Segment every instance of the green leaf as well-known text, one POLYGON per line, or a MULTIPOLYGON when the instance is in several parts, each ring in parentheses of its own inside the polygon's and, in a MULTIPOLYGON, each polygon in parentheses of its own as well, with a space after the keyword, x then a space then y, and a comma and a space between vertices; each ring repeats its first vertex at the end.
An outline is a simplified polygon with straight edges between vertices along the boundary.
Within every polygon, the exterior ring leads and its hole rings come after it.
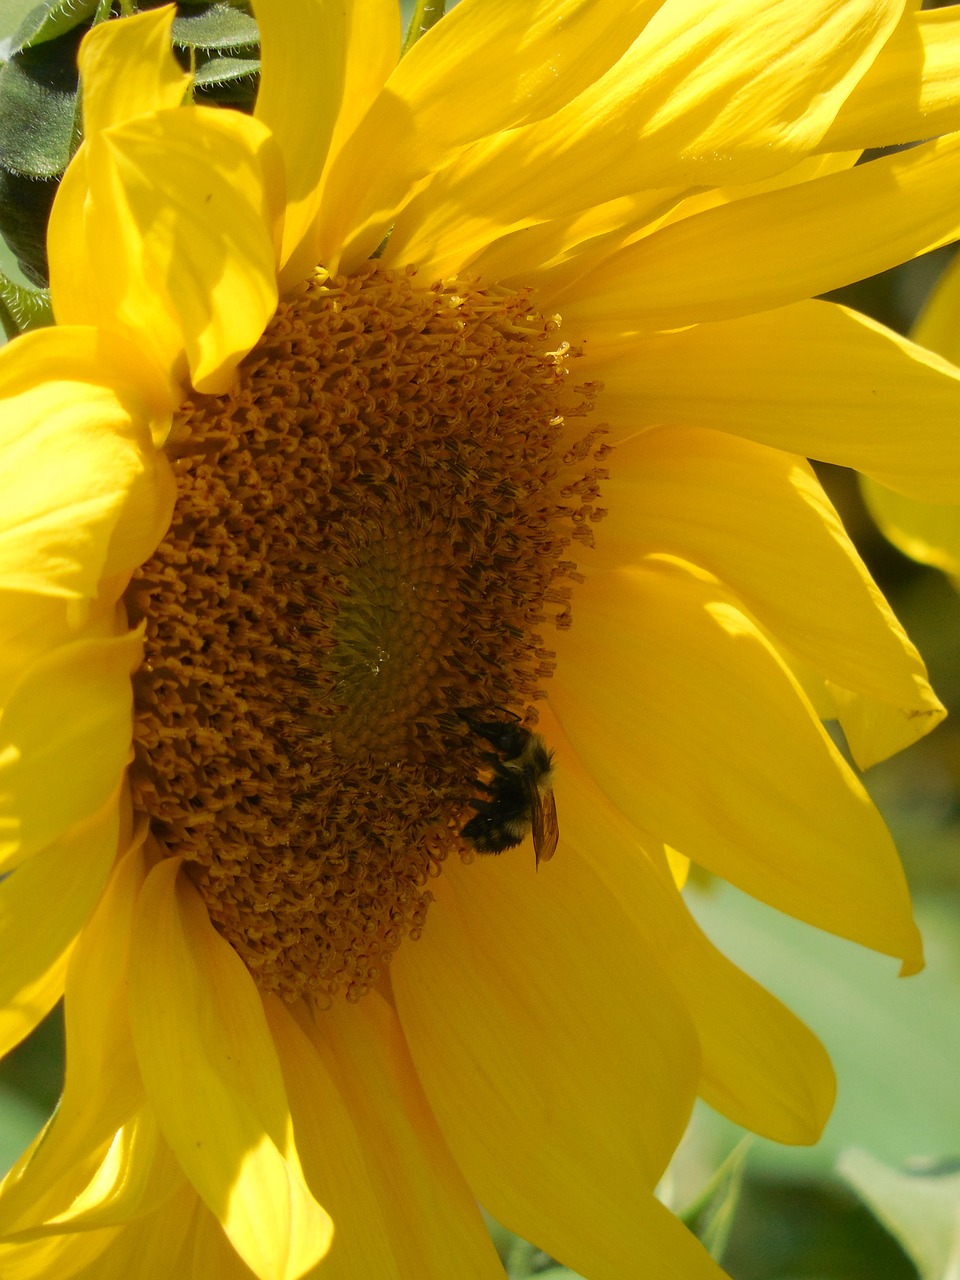
POLYGON ((10 338, 24 331, 53 324, 49 293, 47 290, 30 289, 17 284, 0 272, 0 322, 7 337, 10 338))
POLYGON ((45 288, 48 282, 45 240, 47 218, 58 187, 57 178, 37 180, 5 172, 0 165, 0 234, 5 242, 0 248, 0 270, 8 270, 15 263, 27 284, 45 288))
POLYGON ((26 1096, 0 1083, 0 1172, 7 1172, 38 1133, 48 1117, 44 1110, 26 1096))
POLYGON ((97 0, 47 0, 46 4, 38 6, 29 12, 14 36, 12 49, 14 53, 37 46, 57 38, 91 22, 97 8, 97 0))
POLYGON ((954 1165, 949 1172, 899 1170, 891 1168, 863 1150, 851 1149, 843 1153, 838 1162, 839 1171, 897 1240, 917 1267, 922 1280, 955 1280, 960 1270, 960 1174, 954 1165))
POLYGON ((33 179, 56 177, 64 171, 76 141, 77 73, 76 56, 82 30, 78 29, 19 53, 0 67, 0 165, 9 172, 33 179))
POLYGON ((248 13, 222 0, 213 3, 195 6, 193 10, 181 11, 173 22, 173 43, 179 47, 200 50, 232 50, 255 47, 259 41, 259 33, 255 19, 248 13))
POLYGON ((251 78, 259 74, 260 64, 259 58, 214 57, 197 67, 194 80, 196 87, 220 86, 251 78))

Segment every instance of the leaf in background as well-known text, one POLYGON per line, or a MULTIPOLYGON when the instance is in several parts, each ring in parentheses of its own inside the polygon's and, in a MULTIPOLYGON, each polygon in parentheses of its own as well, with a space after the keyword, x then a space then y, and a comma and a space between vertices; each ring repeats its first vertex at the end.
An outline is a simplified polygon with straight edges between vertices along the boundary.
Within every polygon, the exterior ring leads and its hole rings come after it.
POLYGON ((230 106, 248 112, 253 110, 259 79, 259 34, 255 20, 246 8, 220 0, 210 3, 186 3, 181 0, 178 15, 173 24, 173 43, 185 65, 190 65, 195 73, 195 100, 206 105, 230 106))
POLYGON ((719 1166, 696 1199, 680 1213, 681 1220, 696 1233, 707 1250, 717 1262, 721 1263, 739 1203, 747 1154, 752 1142, 752 1135, 748 1135, 736 1145, 719 1166))
MULTIPOLYGON (((960 988, 960 920, 953 901, 922 899, 915 905, 927 947, 927 970, 913 978, 898 980, 892 961, 780 915, 726 885, 718 884, 714 892, 687 891, 687 903, 704 929, 723 951, 806 1020, 828 1049, 837 1072, 839 1087, 837 1106, 820 1142, 810 1148, 786 1147, 758 1138, 751 1153, 750 1169, 771 1171, 783 1177, 830 1176, 840 1151, 851 1146, 865 1147, 896 1165, 916 1156, 947 1157, 960 1153, 960 1091, 957 1087, 957 1064, 960 1059, 960 1020, 957 1016, 957 993, 960 988)), ((719 1128, 738 1132, 729 1122, 708 1113, 719 1128)))
POLYGON ((958 1280, 960 1276, 960 1175, 955 1164, 950 1172, 903 1171, 891 1168, 864 1151, 852 1149, 843 1153, 838 1162, 838 1170, 902 1246, 919 1269, 921 1280, 958 1280))
POLYGON ((12 43, 12 52, 18 52, 57 38, 91 21, 97 9, 98 0, 48 0, 47 4, 30 7, 16 33, 12 43))
POLYGON ((173 41, 178 47, 211 50, 234 50, 244 47, 255 48, 259 40, 257 24, 252 16, 230 3, 216 2, 208 4, 198 4, 191 9, 181 5, 181 9, 173 24, 173 41))
POLYGON ((64 1035, 61 1009, 59 1005, 28 1037, 0 1062, 0 1174, 5 1173, 31 1142, 51 1114, 62 1088, 64 1067, 64 1035))
POLYGON ((0 233, 12 251, 25 278, 41 288, 47 283, 45 233, 49 210, 62 173, 79 140, 77 50, 85 28, 81 21, 86 11, 82 5, 68 11, 72 25, 68 25, 66 5, 56 5, 44 15, 31 15, 13 40, 14 53, 0 67, 0 233))

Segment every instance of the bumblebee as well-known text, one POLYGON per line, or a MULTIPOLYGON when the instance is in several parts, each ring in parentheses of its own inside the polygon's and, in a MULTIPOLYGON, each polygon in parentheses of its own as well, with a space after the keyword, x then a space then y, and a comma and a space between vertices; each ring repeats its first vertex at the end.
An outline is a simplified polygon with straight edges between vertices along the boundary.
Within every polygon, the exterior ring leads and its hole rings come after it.
POLYGON ((469 801, 476 811, 459 833, 481 854, 496 854, 519 845, 532 831, 536 865, 553 857, 559 838, 556 805, 552 788, 553 755, 540 735, 524 728, 515 715, 509 720, 483 720, 462 709, 459 714, 473 732, 490 743, 495 750, 482 756, 492 770, 491 782, 476 785, 487 794, 469 801))

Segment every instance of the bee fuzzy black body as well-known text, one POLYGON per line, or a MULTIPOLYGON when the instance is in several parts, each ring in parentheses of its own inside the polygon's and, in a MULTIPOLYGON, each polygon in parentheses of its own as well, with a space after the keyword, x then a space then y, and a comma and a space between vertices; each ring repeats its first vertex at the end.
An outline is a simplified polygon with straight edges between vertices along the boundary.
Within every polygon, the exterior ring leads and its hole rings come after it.
POLYGON ((461 835, 481 854, 497 854, 519 845, 532 831, 537 865, 553 857, 559 837, 556 808, 552 787, 553 753, 548 749, 541 736, 527 729, 514 716, 509 720, 487 720, 461 710, 460 715, 472 731, 489 743, 495 750, 482 756, 492 771, 491 781, 476 784, 486 795, 470 800, 476 812, 462 828, 461 835))

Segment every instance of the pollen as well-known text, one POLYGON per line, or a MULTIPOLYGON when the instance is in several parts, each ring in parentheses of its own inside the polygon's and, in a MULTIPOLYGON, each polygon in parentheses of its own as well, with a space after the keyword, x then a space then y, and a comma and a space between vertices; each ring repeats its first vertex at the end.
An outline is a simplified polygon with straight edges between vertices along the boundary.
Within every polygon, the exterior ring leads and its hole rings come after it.
POLYGON ((528 293, 466 285, 421 287, 413 270, 393 272, 374 267, 349 279, 318 274, 282 305, 226 396, 195 397, 182 408, 167 446, 179 493, 171 527, 154 556, 136 572, 125 597, 131 622, 145 625, 145 661, 136 676, 133 798, 166 853, 183 857, 215 925, 243 959, 261 990, 326 1005, 338 994, 356 1000, 379 979, 397 946, 424 928, 434 878, 448 855, 471 856, 459 833, 469 817, 485 749, 459 714, 466 708, 533 719, 554 667, 548 633, 571 624, 571 594, 580 572, 572 552, 592 540, 605 452, 602 429, 576 422, 592 412, 597 387, 571 385, 572 352, 559 339, 559 318, 538 314, 528 293))

